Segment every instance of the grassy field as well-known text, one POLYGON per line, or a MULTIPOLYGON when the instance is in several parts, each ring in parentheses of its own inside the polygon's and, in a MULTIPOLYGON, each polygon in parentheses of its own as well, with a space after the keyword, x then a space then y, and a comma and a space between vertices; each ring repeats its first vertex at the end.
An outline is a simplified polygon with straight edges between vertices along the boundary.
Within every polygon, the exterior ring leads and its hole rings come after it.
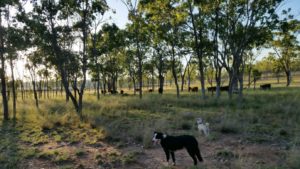
MULTIPOLYGON (((183 92, 178 100, 173 90, 168 90, 163 96, 155 93, 145 93, 142 100, 135 96, 108 95, 104 96, 98 101, 93 94, 86 94, 84 108, 85 121, 81 122, 74 111, 70 103, 65 103, 64 98, 41 99, 39 109, 35 108, 33 99, 18 100, 18 114, 17 121, 0 122, 0 168, 6 169, 15 168, 155 168, 170 168, 163 163, 164 157, 161 148, 152 145, 151 140, 153 131, 162 131, 172 135, 187 134, 192 134, 198 139, 205 162, 197 168, 243 168, 280 169, 287 168, 300 169, 300 88, 273 88, 269 91, 253 90, 245 90, 244 101, 233 97, 230 101, 226 93, 222 93, 222 97, 218 100, 212 97, 201 101, 199 94, 183 92), (197 131, 195 121, 196 117, 201 117, 210 123, 211 132, 210 136, 206 138, 197 131), (158 159, 154 158, 156 153, 160 153, 158 159), (153 162, 158 164, 151 166, 153 162)), ((182 164, 174 168, 191 168, 191 161, 184 151, 179 153, 178 158, 182 164)))

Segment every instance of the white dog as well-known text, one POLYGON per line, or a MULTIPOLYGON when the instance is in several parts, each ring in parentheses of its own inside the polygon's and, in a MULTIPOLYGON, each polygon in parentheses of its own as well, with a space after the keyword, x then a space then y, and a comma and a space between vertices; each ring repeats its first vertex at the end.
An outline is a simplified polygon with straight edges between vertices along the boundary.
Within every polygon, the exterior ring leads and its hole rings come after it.
POLYGON ((201 133, 202 131, 206 137, 209 135, 209 123, 204 123, 204 122, 202 118, 197 118, 196 121, 198 129, 201 133))

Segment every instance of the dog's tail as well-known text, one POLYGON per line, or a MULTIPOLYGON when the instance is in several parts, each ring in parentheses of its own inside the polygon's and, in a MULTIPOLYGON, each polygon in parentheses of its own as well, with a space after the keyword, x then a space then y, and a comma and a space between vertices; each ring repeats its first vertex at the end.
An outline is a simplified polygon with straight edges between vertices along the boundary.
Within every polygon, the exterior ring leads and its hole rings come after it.
POLYGON ((202 162, 203 160, 202 156, 201 156, 199 148, 197 147, 196 151, 196 155, 199 161, 202 162))

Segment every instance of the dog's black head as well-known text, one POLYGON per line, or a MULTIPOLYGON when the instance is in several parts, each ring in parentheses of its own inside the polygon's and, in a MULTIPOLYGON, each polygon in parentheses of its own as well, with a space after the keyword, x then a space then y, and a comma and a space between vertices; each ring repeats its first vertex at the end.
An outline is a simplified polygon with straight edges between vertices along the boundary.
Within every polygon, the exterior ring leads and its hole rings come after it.
POLYGON ((152 140, 155 144, 156 143, 163 139, 165 136, 163 133, 159 132, 154 132, 154 134, 152 140))

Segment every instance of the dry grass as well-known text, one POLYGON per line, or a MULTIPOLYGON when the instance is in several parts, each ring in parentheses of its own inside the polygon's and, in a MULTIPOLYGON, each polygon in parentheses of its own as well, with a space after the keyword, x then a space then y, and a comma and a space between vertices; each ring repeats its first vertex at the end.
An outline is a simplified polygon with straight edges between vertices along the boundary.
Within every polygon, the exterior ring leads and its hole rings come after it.
MULTIPOLYGON (((146 93, 141 101, 137 96, 130 95, 125 97, 118 95, 105 95, 98 101, 92 93, 85 94, 84 114, 88 121, 81 122, 70 103, 65 103, 64 98, 59 97, 49 100, 41 100, 39 109, 35 108, 33 99, 18 100, 18 106, 17 121, 14 126, 12 122, 1 124, 0 137, 0 165, 9 168, 17 168, 20 161, 28 159, 38 159, 44 156, 48 162, 63 166, 77 165, 78 159, 90 158, 104 166, 119 166, 132 164, 140 154, 132 153, 110 153, 102 154, 95 159, 89 157, 85 154, 87 146, 99 149, 99 143, 107 142, 117 148, 123 148, 132 145, 142 146, 146 148, 152 147, 151 139, 153 131, 161 131, 174 135, 183 133, 188 134, 199 135, 195 125, 195 118, 202 117, 210 123, 211 129, 211 136, 206 139, 210 142, 218 142, 224 135, 238 137, 240 141, 246 144, 276 145, 282 148, 281 162, 276 163, 279 168, 299 168, 298 158, 300 141, 300 106, 298 102, 300 95, 300 90, 296 88, 274 88, 270 91, 246 90, 243 102, 234 98, 229 100, 226 93, 222 93, 222 97, 218 100, 212 97, 205 100, 200 99, 199 94, 183 92, 180 99, 176 99, 174 89, 168 89, 164 95, 146 93), (58 145, 65 143, 71 145, 83 145, 79 150, 62 150, 58 149, 52 150, 44 149, 45 145, 58 145)), ((236 156, 234 151, 234 168, 243 168, 243 164, 251 158, 246 156, 236 156)), ((259 164, 255 167, 270 168, 273 164, 259 164)), ((220 150, 219 156, 230 156, 231 153, 220 150)))

